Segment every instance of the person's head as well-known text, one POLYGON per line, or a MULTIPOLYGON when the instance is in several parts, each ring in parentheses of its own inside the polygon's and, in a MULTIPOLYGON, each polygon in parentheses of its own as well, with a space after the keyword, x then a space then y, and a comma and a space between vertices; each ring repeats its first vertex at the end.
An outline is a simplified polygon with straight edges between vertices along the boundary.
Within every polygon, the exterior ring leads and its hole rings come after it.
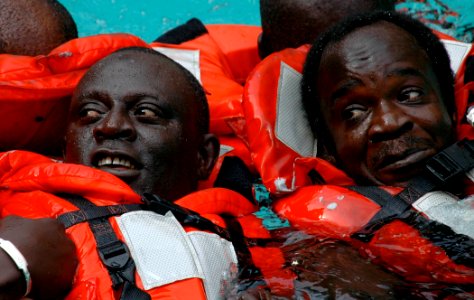
POLYGON ((139 194, 153 193, 170 200, 175 200, 195 190, 199 179, 204 179, 209 175, 218 154, 218 142, 214 135, 208 133, 209 127, 209 113, 205 93, 196 78, 180 65, 163 55, 151 49, 134 47, 119 50, 95 64, 82 78, 73 95, 69 116, 66 138, 65 161, 94 167, 115 175, 127 183, 139 194))
POLYGON ((430 29, 414 19, 394 12, 380 12, 359 16, 337 25, 319 38, 313 45, 309 53, 304 67, 302 89, 303 103, 314 134, 318 137, 319 152, 335 159, 335 163, 360 184, 378 184, 404 186, 409 180, 420 172, 425 161, 454 141, 454 116, 455 110, 453 77, 447 52, 442 44, 430 29))
POLYGON ((272 53, 288 48, 295 48, 305 44, 311 44, 314 40, 317 37, 329 27, 345 18, 358 13, 367 12, 377 10, 394 10, 394 0, 289 0, 260 0, 260 13, 261 17, 262 33, 259 38, 259 52, 261 59, 272 53))
POLYGON ((0 3, 0 53, 35 56, 42 54, 47 54, 56 47, 78 36, 76 25, 72 17, 62 4, 55 0, 2 0, 0 3))

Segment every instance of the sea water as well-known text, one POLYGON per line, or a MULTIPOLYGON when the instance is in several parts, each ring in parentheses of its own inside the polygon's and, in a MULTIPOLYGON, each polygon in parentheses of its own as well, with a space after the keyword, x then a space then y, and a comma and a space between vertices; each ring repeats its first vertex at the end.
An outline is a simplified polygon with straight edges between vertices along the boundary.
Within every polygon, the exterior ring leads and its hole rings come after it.
MULTIPOLYGON (((80 37, 101 33, 124 32, 135 34, 146 41, 150 42, 167 30, 184 23, 191 18, 195 17, 207 24, 237 24, 260 25, 259 0, 177 0, 173 1, 151 0, 60 0, 72 14, 78 25, 80 37)), ((397 9, 411 14, 424 21, 432 27, 465 41, 473 41, 474 15, 474 0, 402 0, 397 5, 397 9)))

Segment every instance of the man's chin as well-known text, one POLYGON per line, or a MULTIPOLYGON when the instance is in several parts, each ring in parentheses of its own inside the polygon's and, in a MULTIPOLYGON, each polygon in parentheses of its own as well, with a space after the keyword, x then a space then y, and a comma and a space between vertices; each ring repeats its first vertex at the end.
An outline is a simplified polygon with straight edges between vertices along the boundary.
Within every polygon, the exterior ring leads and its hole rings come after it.
POLYGON ((414 177, 418 176, 421 172, 421 170, 419 169, 413 169, 411 170, 406 170, 404 171, 400 170, 400 172, 388 174, 381 174, 381 175, 377 177, 379 182, 378 185, 390 186, 397 187, 406 187, 414 177))

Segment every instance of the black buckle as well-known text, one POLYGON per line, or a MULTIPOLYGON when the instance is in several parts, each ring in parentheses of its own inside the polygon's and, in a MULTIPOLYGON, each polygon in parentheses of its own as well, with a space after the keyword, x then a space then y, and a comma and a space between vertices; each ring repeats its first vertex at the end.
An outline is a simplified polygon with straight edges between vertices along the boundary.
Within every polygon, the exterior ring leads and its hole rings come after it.
POLYGON ((464 172, 463 167, 459 165, 453 160, 448 156, 442 152, 433 157, 428 161, 426 166, 430 173, 442 183, 445 183, 454 177, 464 172))
POLYGON ((460 174, 465 173, 473 167, 474 155, 473 141, 463 140, 449 147, 443 151, 437 154, 427 161, 426 167, 431 174, 443 184, 460 174))
POLYGON ((117 271, 122 270, 128 263, 130 259, 130 254, 127 246, 121 241, 117 240, 112 243, 98 248, 99 255, 104 265, 112 270, 117 271))

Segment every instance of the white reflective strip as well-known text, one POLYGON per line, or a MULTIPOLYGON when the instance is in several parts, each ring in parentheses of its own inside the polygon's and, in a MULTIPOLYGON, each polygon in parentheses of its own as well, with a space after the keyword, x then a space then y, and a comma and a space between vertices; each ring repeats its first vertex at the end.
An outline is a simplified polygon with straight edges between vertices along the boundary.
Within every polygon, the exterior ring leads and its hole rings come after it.
POLYGON ((474 169, 471 169, 470 171, 466 173, 466 175, 470 180, 474 182, 474 169))
POLYGON ((163 54, 172 59, 181 65, 193 74, 198 80, 201 84, 201 75, 200 66, 199 62, 200 56, 199 50, 190 50, 178 49, 159 47, 154 47, 153 49, 163 54))
POLYGON ((471 126, 474 126, 474 106, 471 105, 467 110, 466 117, 466 118, 468 122, 471 126))
POLYGON ((415 202, 412 206, 419 211, 425 214, 429 219, 437 221, 450 227, 457 233, 466 235, 474 239, 474 196, 461 200, 457 200, 457 197, 445 192, 432 192, 425 195, 415 202))
POLYGON ((234 148, 233 147, 229 145, 225 145, 221 144, 220 147, 219 153, 219 157, 224 155, 234 150, 234 148))
POLYGON ((203 269, 204 275, 204 282, 206 293, 208 299, 224 299, 226 294, 236 283, 238 271, 237 266, 237 257, 232 243, 222 238, 217 235, 199 231, 187 233, 192 241, 199 258, 200 263, 203 269))
POLYGON ((199 259, 192 242, 180 224, 170 212, 164 216, 148 211, 135 211, 124 214, 120 217, 117 217, 117 221, 137 267, 137 271, 141 279, 146 290, 188 278, 204 278, 203 271, 199 263, 199 259))
POLYGON ((285 178, 278 177, 278 178, 274 180, 274 184, 276 191, 281 192, 290 192, 294 191, 293 184, 291 189, 287 187, 286 180, 285 178))
POLYGON ((306 115, 303 105, 300 89, 302 75, 298 72, 283 62, 281 63, 277 99, 277 112, 275 130, 276 137, 287 146, 303 157, 311 157, 316 156, 316 140, 309 138, 313 136, 308 119, 301 116, 306 115))
POLYGON ((468 54, 472 46, 471 44, 456 41, 444 40, 444 39, 440 41, 442 41, 447 51, 450 58, 451 66, 451 68, 456 75, 457 72, 461 64, 464 60, 468 54))

